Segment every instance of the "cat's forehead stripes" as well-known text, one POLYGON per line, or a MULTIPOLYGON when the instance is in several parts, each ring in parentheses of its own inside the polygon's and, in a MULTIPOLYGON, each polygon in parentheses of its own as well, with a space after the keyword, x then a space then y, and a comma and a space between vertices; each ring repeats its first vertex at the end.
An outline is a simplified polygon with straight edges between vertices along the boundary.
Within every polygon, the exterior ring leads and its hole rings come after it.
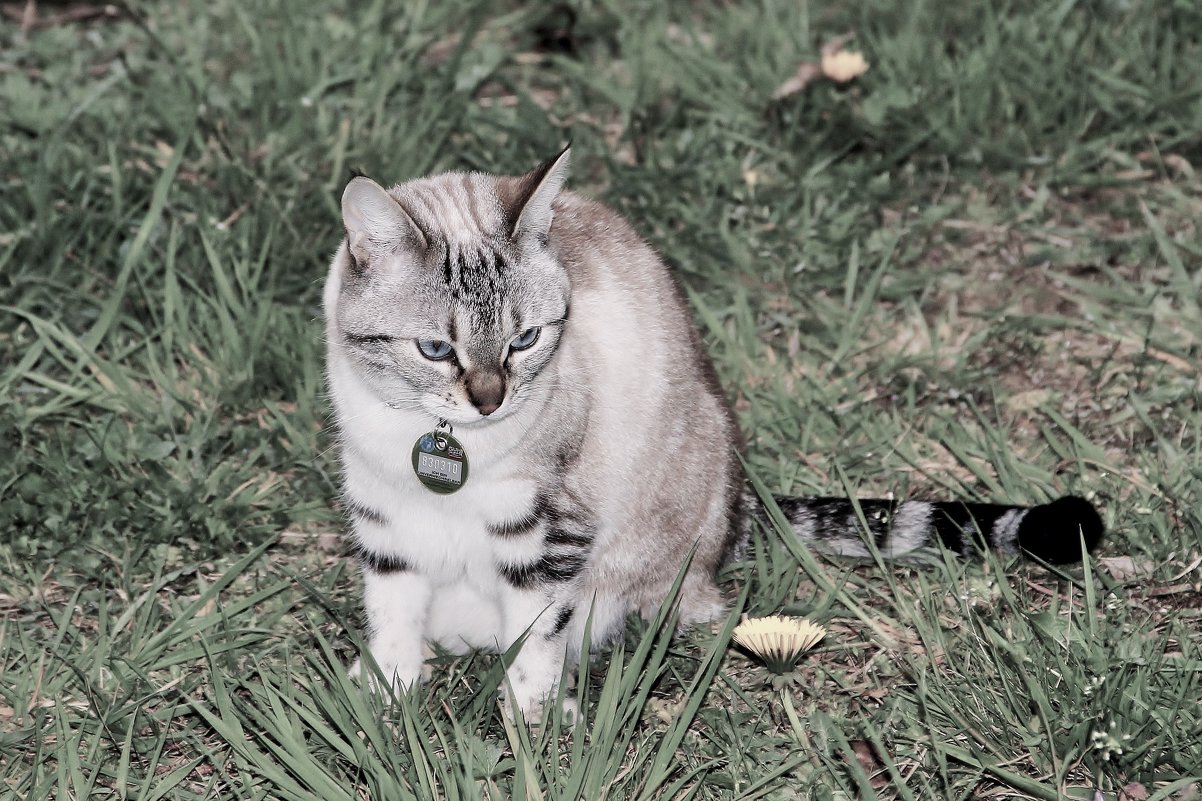
POLYGON ((445 254, 442 269, 435 274, 444 281, 453 304, 451 313, 455 332, 469 335, 464 338, 452 338, 460 347, 466 363, 477 365, 492 364, 503 353, 507 337, 513 330, 511 321, 516 316, 510 296, 509 284, 504 273, 511 267, 503 251, 485 240, 470 247, 458 247, 452 242, 441 243, 445 254))
POLYGON ((450 173, 404 184, 394 191, 425 236, 431 249, 441 255, 441 264, 434 265, 454 301, 463 306, 470 316, 469 327, 477 329, 483 324, 495 325, 501 321, 504 311, 506 277, 513 268, 512 258, 501 239, 507 220, 492 177, 475 173, 450 173))
POLYGON ((441 276, 453 299, 472 308, 491 319, 497 319, 504 294, 504 277, 512 267, 503 250, 487 240, 480 240, 469 245, 452 241, 439 242, 444 251, 441 276))
POLYGON ((474 173, 451 173, 404 184, 393 191, 425 235, 432 239, 465 244, 498 234, 504 228, 505 216, 495 186, 495 181, 488 176, 474 173))

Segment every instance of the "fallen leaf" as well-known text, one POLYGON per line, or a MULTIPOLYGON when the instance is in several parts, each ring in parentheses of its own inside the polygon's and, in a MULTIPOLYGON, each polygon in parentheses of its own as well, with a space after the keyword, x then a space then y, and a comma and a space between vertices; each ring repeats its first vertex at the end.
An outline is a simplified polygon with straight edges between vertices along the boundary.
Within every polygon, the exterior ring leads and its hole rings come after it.
POLYGON ((1119 796, 1120 801, 1145 801, 1149 796, 1148 790, 1142 783, 1136 782, 1126 784, 1120 791, 1119 796))
POLYGON ((1052 398, 1052 391, 1044 388, 1023 391, 1016 393, 1005 400, 1006 407, 1014 411, 1029 411, 1039 408, 1052 398))
POLYGON ((861 739, 856 739, 849 742, 859 764, 869 778, 870 785, 875 789, 881 789, 888 785, 889 779, 882 762, 878 757, 871 743, 861 739))
POLYGON ((652 698, 649 702, 649 706, 657 717, 666 724, 671 724, 679 715, 684 707, 683 702, 673 702, 666 699, 652 698))
POLYGON ((1097 560, 1100 567, 1104 570, 1113 578, 1118 581, 1124 581, 1135 578, 1151 576, 1153 569, 1152 564, 1146 560, 1137 561, 1134 557, 1127 555, 1122 556, 1102 557, 1097 560))
POLYGON ((1195 173, 1194 169, 1190 162, 1184 157, 1178 154, 1166 154, 1163 160, 1166 167, 1186 178, 1193 178, 1195 173))
POLYGON ((1193 783, 1172 796, 1173 801, 1199 801, 1202 797, 1202 783, 1193 783))
POLYGON ((113 4, 100 5, 84 4, 69 5, 65 10, 57 14, 39 15, 39 10, 36 2, 28 1, 24 3, 5 3, 0 9, 3 16, 21 24, 21 29, 25 32, 46 28, 90 21, 97 18, 116 18, 120 16, 120 10, 113 4))
POLYGON ((802 62, 797 68, 795 74, 780 85, 772 94, 772 98, 776 100, 798 93, 823 74, 819 65, 813 62, 802 62))

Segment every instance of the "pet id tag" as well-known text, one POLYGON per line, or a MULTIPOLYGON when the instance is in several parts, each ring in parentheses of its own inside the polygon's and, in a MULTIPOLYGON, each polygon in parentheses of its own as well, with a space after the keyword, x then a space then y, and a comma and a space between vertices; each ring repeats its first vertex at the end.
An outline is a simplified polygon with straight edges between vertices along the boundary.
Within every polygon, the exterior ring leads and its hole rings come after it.
POLYGON ((451 434, 450 426, 441 421, 436 429, 419 437, 412 450, 412 465, 418 480, 428 489, 438 494, 450 494, 460 489, 468 478, 468 461, 464 448, 451 434), (447 425, 447 430, 441 430, 443 425, 447 425))

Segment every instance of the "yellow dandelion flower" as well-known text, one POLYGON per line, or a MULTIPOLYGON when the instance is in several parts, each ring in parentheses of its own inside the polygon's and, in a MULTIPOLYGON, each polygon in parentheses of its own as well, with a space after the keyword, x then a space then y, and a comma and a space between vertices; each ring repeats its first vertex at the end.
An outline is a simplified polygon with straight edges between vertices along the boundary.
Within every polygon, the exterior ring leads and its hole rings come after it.
POLYGON ((829 53, 823 52, 821 60, 821 70, 826 77, 838 83, 846 83, 868 71, 868 65, 864 57, 860 52, 843 50, 829 53))

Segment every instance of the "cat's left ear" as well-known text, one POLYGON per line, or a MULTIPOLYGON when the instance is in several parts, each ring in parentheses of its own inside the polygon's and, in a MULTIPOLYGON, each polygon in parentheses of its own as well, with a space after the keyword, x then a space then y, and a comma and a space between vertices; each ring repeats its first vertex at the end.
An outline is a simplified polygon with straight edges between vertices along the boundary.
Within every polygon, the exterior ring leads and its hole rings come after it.
POLYGON ((424 236, 416 224, 395 198, 381 186, 365 176, 356 176, 347 185, 342 196, 341 206, 349 250, 356 263, 365 268, 378 256, 396 251, 406 246, 422 250, 426 245, 424 236))
POLYGON ((553 202, 567 180, 570 168, 571 154, 570 143, 560 154, 519 179, 514 206, 515 212, 511 237, 518 241, 532 236, 541 242, 547 239, 553 218, 553 202))

